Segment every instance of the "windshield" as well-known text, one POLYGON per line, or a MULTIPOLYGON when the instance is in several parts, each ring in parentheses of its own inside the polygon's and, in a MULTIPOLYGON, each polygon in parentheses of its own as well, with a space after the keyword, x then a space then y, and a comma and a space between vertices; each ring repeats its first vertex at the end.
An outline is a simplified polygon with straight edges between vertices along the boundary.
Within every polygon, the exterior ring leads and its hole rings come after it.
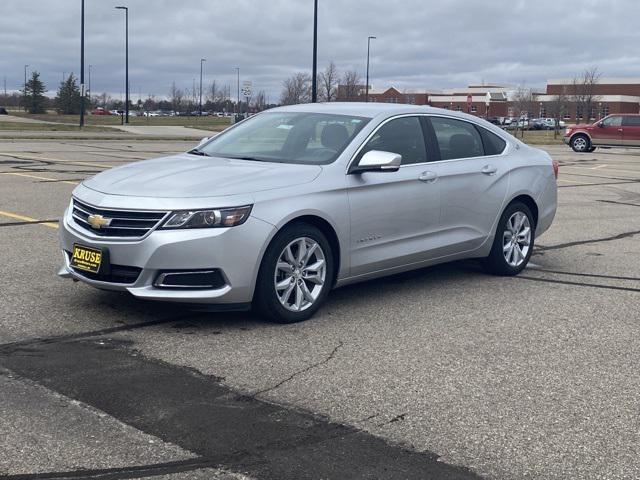
POLYGON ((195 153, 220 157, 272 162, 307 164, 326 164, 334 161, 369 120, 368 118, 342 115, 311 113, 275 112, 266 112, 255 116, 215 138, 209 143, 196 149, 195 153))

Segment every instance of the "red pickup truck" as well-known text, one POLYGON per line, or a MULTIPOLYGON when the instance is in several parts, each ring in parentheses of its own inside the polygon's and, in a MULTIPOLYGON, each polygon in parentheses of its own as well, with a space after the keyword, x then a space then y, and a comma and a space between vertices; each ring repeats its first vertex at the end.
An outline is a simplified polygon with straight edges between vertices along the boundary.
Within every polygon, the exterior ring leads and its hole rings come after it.
POLYGON ((640 147, 640 114, 615 114, 606 117, 593 124, 581 124, 568 126, 565 132, 563 139, 564 143, 569 145, 576 152, 590 152, 601 146, 606 147, 640 147))

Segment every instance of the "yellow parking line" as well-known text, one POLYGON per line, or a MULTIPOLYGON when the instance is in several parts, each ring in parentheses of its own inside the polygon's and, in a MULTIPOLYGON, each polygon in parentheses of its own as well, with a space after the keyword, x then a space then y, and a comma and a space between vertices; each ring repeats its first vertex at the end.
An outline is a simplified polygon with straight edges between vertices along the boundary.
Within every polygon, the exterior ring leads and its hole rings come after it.
MULTIPOLYGON (((13 219, 28 222, 36 222, 40 220, 34 218, 21 215, 3 211, 0 210, 0 216, 4 216, 13 219)), ((58 229, 58 223, 42 223, 37 225, 42 225, 51 228, 58 229)))
POLYGON ((55 181, 59 183, 63 183, 75 185, 77 185, 81 182, 68 181, 64 180, 60 180, 53 178, 38 176, 29 174, 13 172, 1 172, 1 174, 6 175, 12 175, 17 176, 37 179, 51 181, 55 181))
POLYGON ((31 160, 39 160, 72 165, 81 166, 88 166, 104 168, 112 168, 113 165, 85 162, 70 160, 57 159, 46 157, 42 157, 30 156, 13 153, 1 153, 0 151, 0 156, 6 156, 20 159, 31 160))

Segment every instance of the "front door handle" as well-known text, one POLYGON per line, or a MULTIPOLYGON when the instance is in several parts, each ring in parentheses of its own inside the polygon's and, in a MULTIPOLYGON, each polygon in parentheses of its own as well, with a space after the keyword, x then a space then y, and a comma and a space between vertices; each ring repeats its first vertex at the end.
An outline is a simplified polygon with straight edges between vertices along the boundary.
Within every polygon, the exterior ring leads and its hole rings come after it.
POLYGON ((497 167, 494 166, 490 164, 487 165, 486 165, 482 168, 481 172, 486 175, 494 175, 497 171, 497 167))
POLYGON ((437 173, 432 171, 425 171, 420 174, 419 179, 422 182, 428 183, 432 183, 436 181, 438 177, 437 173))

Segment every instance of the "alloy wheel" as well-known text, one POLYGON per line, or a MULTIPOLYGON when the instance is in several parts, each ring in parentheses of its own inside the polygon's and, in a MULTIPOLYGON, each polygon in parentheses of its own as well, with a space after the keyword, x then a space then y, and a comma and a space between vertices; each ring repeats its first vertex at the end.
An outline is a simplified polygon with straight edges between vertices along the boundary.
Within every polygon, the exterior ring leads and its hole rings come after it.
POLYGON ((581 136, 574 139, 573 142, 574 149, 578 151, 586 151, 587 149, 587 140, 583 137, 581 136))
POLYGON ((292 241, 283 249, 278 258, 274 274, 274 285, 277 296, 282 306, 289 311, 296 312, 304 311, 313 305, 323 290, 326 278, 326 261, 324 252, 318 242, 308 237, 301 237, 292 241))
POLYGON ((528 256, 531 244, 531 237, 532 233, 529 219, 527 215, 520 211, 516 211, 509 219, 506 225, 506 229, 503 234, 503 252, 506 262, 512 267, 516 268, 520 266, 528 256))

